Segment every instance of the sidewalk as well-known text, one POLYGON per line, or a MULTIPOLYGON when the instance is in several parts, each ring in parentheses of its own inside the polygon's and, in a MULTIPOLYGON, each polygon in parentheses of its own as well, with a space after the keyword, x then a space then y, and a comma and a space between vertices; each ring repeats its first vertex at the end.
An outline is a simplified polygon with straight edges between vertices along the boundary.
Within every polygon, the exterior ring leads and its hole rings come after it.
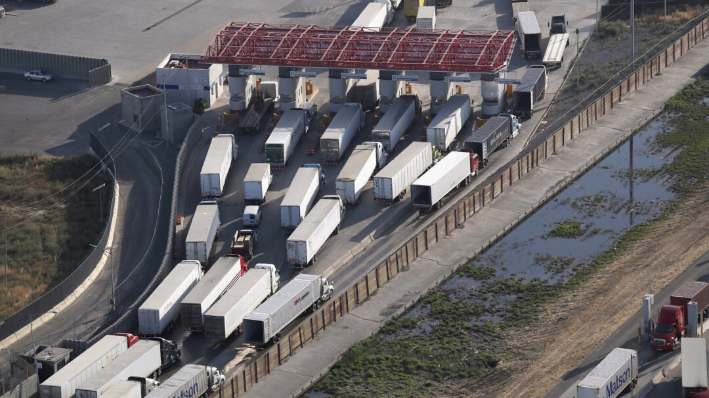
POLYGON ((598 159, 613 149, 633 132, 662 111, 665 102, 675 93, 694 81, 709 61, 709 41, 705 40, 692 49, 682 58, 664 71, 661 77, 650 81, 624 100, 593 126, 558 151, 557 155, 547 160, 472 217, 477 227, 457 229, 411 264, 410 271, 401 273, 390 283, 382 287, 375 295, 330 326, 299 352, 248 391, 244 396, 251 397, 263 396, 274 397, 297 396, 322 377, 347 350, 351 345, 377 332, 388 319, 403 312, 429 290, 447 277, 459 266, 480 252, 498 233, 517 224, 552 196, 564 188, 598 159))

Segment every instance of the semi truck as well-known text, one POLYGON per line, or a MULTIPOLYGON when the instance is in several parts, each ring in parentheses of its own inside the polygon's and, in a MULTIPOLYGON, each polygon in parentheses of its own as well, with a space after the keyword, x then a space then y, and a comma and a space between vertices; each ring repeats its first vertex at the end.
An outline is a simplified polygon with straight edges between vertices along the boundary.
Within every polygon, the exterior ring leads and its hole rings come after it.
POLYGON ((187 260, 198 260, 203 266, 207 265, 213 244, 218 235, 219 228, 221 224, 220 219, 220 210, 216 201, 203 201, 197 206, 185 241, 186 249, 185 251, 187 260))
POLYGON ((664 305, 660 308, 651 343, 652 348, 659 351, 666 351, 673 350, 680 345, 680 339, 687 334, 687 330, 689 318, 688 307, 688 303, 693 301, 697 303, 698 317, 702 312, 706 316, 709 312, 709 284, 704 282, 694 281, 688 281, 670 295, 670 305, 664 305))
POLYGON ((424 7, 419 7, 416 19, 416 28, 418 29, 431 30, 435 29, 436 19, 436 6, 426 6, 424 7))
POLYGON ((515 137, 519 134, 519 130, 521 125, 514 115, 506 114, 508 116, 498 116, 491 118, 470 137, 464 142, 463 149, 475 153, 480 163, 480 168, 485 167, 488 163, 490 154, 504 143, 506 145, 515 137))
POLYGON ((232 242, 231 247, 231 254, 236 255, 241 255, 246 261, 250 261, 253 257, 253 253, 255 246, 257 242, 257 235, 256 231, 249 229, 243 229, 237 231, 232 242))
POLYGON ((201 198, 210 198, 221 197, 227 176, 233 161, 237 158, 238 152, 238 147, 235 139, 232 134, 220 134, 212 139, 200 174, 201 198))
POLYGON ((383 202, 389 204, 404 197, 411 184, 433 165, 433 150, 432 145, 428 142, 413 142, 397 156, 373 178, 373 184, 374 198, 375 202, 383 202))
POLYGON ((471 111, 471 103, 469 95, 465 94, 458 94, 451 96, 428 126, 426 130, 427 134, 427 141, 431 143, 437 149, 442 152, 446 152, 464 126, 467 126, 471 111))
POLYGON ((357 134, 358 135, 365 122, 365 116, 360 103, 345 103, 332 120, 320 139, 322 162, 328 164, 337 164, 342 158, 347 148, 357 134))
POLYGON ((707 357, 706 340, 703 338, 688 338, 682 340, 681 358, 682 394, 682 398, 698 398, 704 396, 708 393, 709 385, 707 374, 707 357))
POLYGON ((240 255, 226 255, 219 258, 211 268, 190 292, 180 303, 181 321, 184 326, 192 331, 201 332, 203 329, 203 315, 219 298, 231 288, 234 284, 248 269, 248 265, 240 255))
POLYGON ((477 155, 471 152, 457 152, 453 151, 447 155, 428 171, 411 185, 411 193, 412 203, 414 207, 421 211, 429 211, 440 208, 443 202, 443 198, 454 189, 458 187, 467 185, 472 177, 477 174, 479 161, 477 159, 477 155))
POLYGON ((164 340, 165 344, 155 340, 140 340, 129 349, 82 384, 76 390, 76 398, 98 398, 119 381, 126 380, 130 377, 150 377, 154 379, 161 374, 162 370, 179 359, 179 350, 175 349, 176 345, 170 341, 164 340))
POLYGON ((249 168, 243 182, 244 200, 246 204, 261 204, 265 202, 266 194, 273 178, 270 167, 270 163, 252 163, 249 168))
POLYGON ((309 124, 306 120, 306 112, 299 109, 293 109, 283 113, 280 118, 273 131, 270 135, 265 144, 265 154, 266 162, 270 163, 272 167, 282 168, 290 164, 297 143, 302 140, 306 133, 306 129, 309 124))
POLYGON ((244 317, 253 311, 266 299, 278 290, 280 282, 280 276, 274 264, 256 264, 256 265, 235 283, 233 287, 210 308, 204 316, 204 325, 205 335, 213 342, 225 341, 234 333, 240 333, 244 317))
POLYGON ((281 227, 290 230, 295 229, 305 217, 314 204, 321 187, 318 169, 312 168, 307 168, 303 167, 298 169, 288 190, 280 205, 281 221, 281 227))
POLYGON ((582 380, 577 385, 577 398, 615 398, 628 388, 633 389, 637 383, 638 371, 638 358, 636 350, 621 348, 615 348, 582 380))
POLYGON ((332 296, 335 287, 319 275, 300 274, 295 277, 275 294, 259 306, 251 313, 244 318, 243 329, 245 342, 259 346, 280 341, 282 329, 307 310, 315 311, 320 307, 321 303, 327 300, 332 296))
POLYGON ((128 380, 123 380, 119 381, 112 386, 101 395, 102 398, 143 398, 154 390, 159 387, 159 382, 153 379, 142 377, 129 377, 128 380))
POLYGON ((413 123, 416 118, 421 112, 421 105, 416 95, 403 95, 395 100, 381 119, 373 129, 372 134, 372 140, 376 142, 381 142, 386 150, 391 153, 397 150, 401 139, 413 123))
POLYGON ((318 251, 322 248, 329 237, 338 233, 340 228, 341 223, 345 216, 345 207, 340 197, 336 195, 325 195, 313 208, 288 238, 286 243, 287 259, 288 263, 294 268, 304 268, 315 262, 318 251))
POLYGON ((336 180, 336 193, 342 200, 345 204, 356 205, 360 203, 361 195, 365 186, 375 172, 386 164, 387 155, 380 142, 365 142, 356 146, 341 171, 336 180))
POLYGON ((519 12, 517 16, 516 26, 521 48, 525 59, 542 57, 541 56, 542 35, 534 12, 530 11, 526 11, 522 12, 519 12))
POLYGON ((521 79, 521 83, 516 86, 513 92, 513 104, 514 114, 520 118, 531 117, 534 112, 534 106, 537 101, 543 99, 547 85, 547 73, 546 68, 542 65, 534 65, 529 67, 521 79))
POLYGON ((171 330, 180 313, 180 303, 194 286, 199 282, 203 275, 201 264, 196 260, 185 260, 176 265, 142 305, 138 308, 139 333, 144 336, 156 336, 167 330, 171 330))
POLYGON ((49 378, 40 384, 40 398, 70 398, 75 396, 75 390, 80 384, 89 379, 101 369, 105 367, 129 349, 129 347, 139 340, 135 336, 129 335, 125 336, 107 335, 102 338, 49 378))
POLYGON ((211 393, 216 391, 224 384, 225 378, 223 371, 211 366, 189 364, 184 366, 150 394, 146 397, 153 398, 169 398, 206 397, 211 393))

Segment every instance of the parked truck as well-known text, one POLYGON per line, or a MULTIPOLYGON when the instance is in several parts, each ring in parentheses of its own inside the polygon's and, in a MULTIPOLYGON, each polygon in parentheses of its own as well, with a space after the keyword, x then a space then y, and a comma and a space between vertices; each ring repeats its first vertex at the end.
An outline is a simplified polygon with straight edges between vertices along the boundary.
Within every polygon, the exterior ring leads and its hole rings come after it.
POLYGON ((514 114, 520 118, 531 117, 534 112, 534 106, 537 101, 543 99, 547 85, 547 73, 546 68, 542 65, 535 65, 529 67, 521 79, 521 83, 516 86, 513 92, 513 104, 514 114))
POLYGON ((238 152, 238 148, 233 134, 220 134, 212 138, 200 175, 200 182, 202 198, 208 198, 221 197, 227 176, 233 161, 237 158, 238 152))
POLYGON ((517 17, 516 26, 521 48, 525 59, 542 57, 541 56, 542 35, 534 12, 530 11, 523 12, 519 12, 517 17))
POLYGON ((365 122, 365 116, 360 103, 345 103, 332 120, 320 139, 322 162, 328 164, 337 164, 342 158, 347 148, 357 134, 358 135, 365 122))
POLYGON ((694 281, 688 281, 675 291, 670 297, 670 305, 664 305, 660 308, 651 343, 653 349, 661 351, 666 351, 673 350, 680 345, 680 340, 687 334, 687 330, 689 318, 688 307, 688 303, 692 301, 697 303, 698 316, 703 313, 706 315, 709 313, 709 284, 704 282, 694 281))
POLYGON ((160 386, 147 396, 149 398, 187 398, 206 397, 211 393, 216 391, 224 384, 225 378, 223 371, 211 366, 188 364, 183 367, 160 386))
POLYGON ((248 265, 240 255, 228 255, 220 257, 194 288, 190 292, 180 303, 181 320, 183 325, 190 330, 200 332, 203 330, 203 315, 219 298, 231 288, 234 284, 248 269, 248 265))
POLYGON ((681 358, 682 394, 682 398, 698 398, 706 395, 709 388, 709 383, 707 375, 707 356, 706 341, 703 337, 697 338, 692 338, 688 337, 682 340, 681 358))
POLYGON ((340 197, 336 195, 325 195, 313 208, 288 238, 286 243, 287 255, 287 260, 290 265, 295 268, 304 268, 315 262, 318 251, 322 248, 329 237, 338 233, 340 228, 341 223, 345 216, 345 207, 340 197))
POLYGON ((130 335, 126 336, 106 335, 49 378, 40 384, 40 398, 71 398, 75 396, 75 390, 80 384, 89 379, 100 370, 115 360, 122 354, 128 350, 131 345, 138 341, 137 337, 130 335))
POLYGON ((408 22, 409 21, 414 21, 418 14, 419 7, 426 6, 426 0, 404 0, 404 14, 408 22))
POLYGON ((180 313, 180 303, 203 276, 202 266, 198 260, 185 260, 176 265, 142 305, 138 308, 139 333, 144 336, 156 336, 167 330, 171 330, 180 313))
POLYGON ((497 116, 491 118, 470 137, 464 142, 463 149, 475 153, 480 163, 480 168, 485 167, 488 163, 490 154, 504 143, 504 145, 509 144, 511 140, 519 134, 520 124, 514 115, 507 114, 507 116, 497 116))
POLYGON ((213 244, 218 235, 219 228, 221 224, 219 207, 216 201, 203 201, 197 206, 185 241, 186 249, 185 251, 187 260, 198 260, 203 266, 207 265, 213 244))
POLYGON ((555 34, 550 37, 543 59, 542 64, 546 67, 561 67, 564 57, 564 52, 569 42, 569 34, 565 33, 555 34))
POLYGON ((319 176, 320 172, 314 168, 299 168, 287 192, 280 205, 281 221, 281 227, 290 230, 295 229, 305 217, 312 207, 321 188, 321 185, 319 176))
POLYGON ((383 202, 389 204, 404 197, 411 184, 433 165, 433 152, 432 145, 428 142, 413 142, 397 156, 373 178, 373 184, 374 198, 375 202, 383 202))
POLYGON ((443 198, 454 189, 458 187, 467 185, 473 176, 477 174, 478 164, 477 155, 469 152, 454 152, 449 153, 427 172, 411 185, 411 194, 413 206, 421 211, 427 211, 440 208, 443 202, 443 198))
POLYGON ((411 126, 416 118, 421 112, 420 102, 416 95, 403 95, 395 100, 381 119, 373 129, 372 134, 372 140, 376 142, 381 142, 386 150, 391 153, 397 150, 401 139, 411 126))
POLYGON ((309 120, 306 120, 307 112, 301 109, 293 109, 283 113, 280 118, 273 131, 270 135, 265 144, 265 152, 266 162, 270 163, 272 167, 282 168, 290 164, 297 143, 302 140, 305 135, 309 120))
POLYGON ((373 81, 360 81, 351 87, 348 95, 352 103, 359 103, 365 111, 374 111, 380 102, 380 83, 378 79, 373 79, 373 81))
POLYGON ((153 379, 142 377, 131 377, 126 380, 119 381, 112 386, 101 395, 102 398, 142 398, 148 395, 159 386, 159 382, 153 379))
POLYGON ((577 385, 577 398, 615 398, 628 388, 633 389, 637 383, 638 371, 638 361, 637 352, 631 349, 615 348, 581 381, 577 385))
POLYGON ((237 255, 241 255, 246 261, 250 261, 253 257, 253 253, 255 246, 257 242, 257 235, 256 231, 249 229, 243 229, 237 231, 232 242, 231 247, 231 254, 237 255))
POLYGON ((341 171, 336 180, 336 193, 342 200, 345 204, 356 205, 360 203, 361 195, 365 186, 375 172, 386 164, 387 155, 380 142, 365 142, 356 146, 341 171))
POLYGON ((233 287, 208 310, 204 317, 204 325, 205 335, 212 341, 217 342, 226 341, 232 334, 241 332, 244 317, 252 312, 267 298, 278 290, 280 282, 280 276, 274 264, 256 264, 256 265, 237 281, 233 287))
POLYGON ((249 168, 243 182, 244 196, 244 200, 246 204, 261 204, 265 202, 266 194, 273 178, 270 167, 270 163, 252 163, 249 168))
POLYGON ((262 121, 265 115, 270 115, 273 111, 275 103, 274 102, 274 98, 266 98, 262 92, 259 91, 254 95, 252 104, 239 120, 239 131, 243 134, 257 134, 260 130, 262 121))
POLYGON ((376 28, 380 28, 388 25, 393 18, 393 10, 389 1, 390 0, 386 0, 387 3, 374 1, 367 4, 367 5, 357 18, 352 24, 353 27, 376 28))
POLYGON ((458 94, 451 96, 428 126, 426 130, 427 134, 427 141, 431 143, 437 149, 442 152, 446 152, 464 126, 467 126, 471 111, 471 103, 469 95, 465 94, 458 94))
POLYGON ((419 7, 416 19, 416 28, 420 30, 431 30, 435 29, 436 19, 436 6, 426 6, 424 7, 419 7))
POLYGON ((326 279, 316 275, 299 274, 276 293, 243 319, 244 341, 258 346, 280 341, 282 329, 307 310, 317 310, 321 304, 332 296, 334 288, 326 279))

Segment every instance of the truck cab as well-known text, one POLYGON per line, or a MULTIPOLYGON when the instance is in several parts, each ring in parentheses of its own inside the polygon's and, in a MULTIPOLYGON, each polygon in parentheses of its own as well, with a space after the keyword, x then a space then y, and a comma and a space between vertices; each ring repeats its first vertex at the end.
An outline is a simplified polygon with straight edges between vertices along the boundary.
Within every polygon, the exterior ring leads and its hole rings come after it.
POLYGON ((684 336, 686 328, 685 321, 684 308, 680 306, 670 305, 663 305, 660 311, 658 319, 654 329, 653 337, 651 343, 652 348, 659 351, 666 351, 673 350, 680 345, 680 339, 684 336))
POLYGON ((376 149, 377 166, 377 170, 381 169, 386 165, 388 158, 388 154, 385 150, 383 144, 380 142, 376 142, 366 141, 360 145, 367 145, 374 146, 376 149))
POLYGON ((317 310, 322 302, 327 300, 331 298, 331 297, 334 292, 334 286, 325 278, 321 278, 321 294, 319 299, 314 302, 313 306, 313 310, 317 310))
POLYGON ((304 164, 300 167, 311 168, 317 168, 319 172, 320 178, 320 190, 324 184, 325 180, 325 174, 321 165, 319 164, 304 164))
MULTIPOLYGON (((341 220, 344 220, 345 216, 345 204, 342 199, 339 195, 325 195, 321 198, 324 200, 336 200, 339 202, 340 206, 340 210, 341 220)), ((339 225, 337 229, 336 228, 336 233, 339 232, 339 225)))
POLYGON ((158 388, 160 384, 159 381, 150 378, 134 376, 128 377, 128 381, 133 381, 139 383, 141 386, 141 397, 145 397, 153 391, 158 388))
POLYGON ((476 153, 469 149, 463 149, 465 148, 461 149, 460 148, 460 152, 465 152, 469 153, 470 156, 471 172, 470 176, 477 176, 480 168, 482 167, 481 161, 476 153))
POLYGON ((263 263, 258 263, 252 268, 257 269, 261 269, 268 270, 271 276, 271 294, 275 293, 278 289, 280 285, 280 275, 278 271, 275 266, 276 265, 263 263))
POLYGON ((501 113, 497 115, 500 117, 505 117, 509 119, 511 124, 511 137, 514 138, 520 133, 521 129, 521 124, 519 120, 515 115, 508 113, 501 113))
POLYGON ((211 393, 216 391, 224 384, 225 378, 224 373, 215 367, 210 366, 206 366, 207 378, 209 382, 210 389, 211 393))
POLYGON ((174 342, 160 337, 150 337, 146 339, 155 341, 160 343, 161 359, 161 366, 157 373, 159 376, 162 370, 168 367, 172 364, 180 360, 181 354, 181 350, 179 346, 174 342))
POLYGON ((549 35, 567 33, 567 29, 568 21, 565 20, 565 14, 553 16, 552 15, 551 22, 547 24, 550 28, 549 35))

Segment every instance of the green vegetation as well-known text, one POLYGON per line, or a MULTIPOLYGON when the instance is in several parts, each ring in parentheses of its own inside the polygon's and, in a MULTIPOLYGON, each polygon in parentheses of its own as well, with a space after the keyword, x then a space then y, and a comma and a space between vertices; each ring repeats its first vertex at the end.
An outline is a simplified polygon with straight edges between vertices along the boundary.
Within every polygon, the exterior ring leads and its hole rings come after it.
MULTIPOLYGON (((109 180, 99 177, 90 178, 95 172, 92 172, 80 182, 59 193, 65 187, 93 167, 97 162, 87 155, 64 158, 53 158, 36 155, 24 156, 0 156, 0 203, 8 205, 8 287, 0 290, 0 319, 4 319, 28 304, 60 282, 74 271, 92 248, 88 245, 97 242, 101 231, 98 192, 92 192, 93 188, 109 180), (74 196, 67 196, 78 189, 74 196)), ((111 184, 102 189, 104 211, 102 215, 107 216, 112 193, 111 184)), ((0 252, 5 252, 4 235, 0 241, 0 252)))
POLYGON ((542 236, 543 239, 554 238, 559 238, 574 239, 583 236, 586 232, 588 228, 584 228, 583 224, 575 220, 568 220, 557 224, 554 229, 547 233, 542 236))

